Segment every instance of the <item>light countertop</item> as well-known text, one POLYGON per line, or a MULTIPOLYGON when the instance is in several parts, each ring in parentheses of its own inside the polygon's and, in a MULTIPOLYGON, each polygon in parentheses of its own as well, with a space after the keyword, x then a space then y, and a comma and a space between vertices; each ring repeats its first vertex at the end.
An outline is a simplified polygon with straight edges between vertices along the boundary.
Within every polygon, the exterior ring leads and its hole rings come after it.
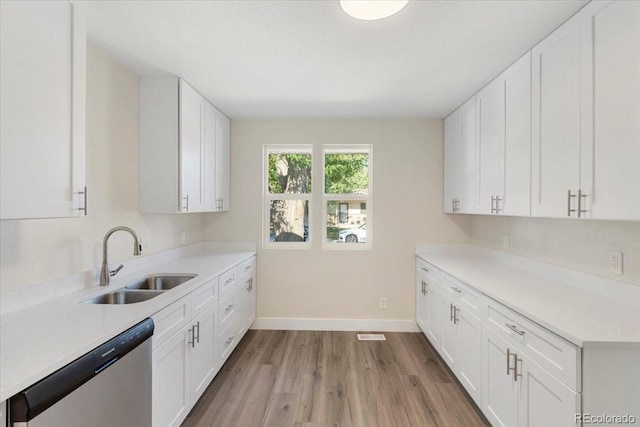
POLYGON ((599 346, 640 348, 640 286, 612 280, 469 244, 454 245, 417 245, 416 255, 454 277, 470 285, 490 297, 522 314, 567 340, 583 348, 599 346))
POLYGON ((180 249, 148 256, 141 262, 125 263, 125 268, 120 275, 112 278, 109 287, 101 287, 97 285, 5 314, 0 317, 0 402, 43 378, 158 311, 255 254, 255 244, 244 244, 204 242, 180 249), (85 304, 81 302, 95 296, 121 288, 141 277, 164 273, 198 274, 195 278, 150 300, 134 304, 117 305, 85 304))

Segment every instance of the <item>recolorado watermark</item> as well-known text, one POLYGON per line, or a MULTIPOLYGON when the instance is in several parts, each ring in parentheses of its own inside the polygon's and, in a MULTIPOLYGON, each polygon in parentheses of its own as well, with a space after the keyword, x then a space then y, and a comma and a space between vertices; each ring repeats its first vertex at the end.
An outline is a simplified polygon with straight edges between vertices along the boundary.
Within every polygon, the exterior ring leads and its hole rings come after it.
POLYGON ((603 414, 577 413, 575 413, 575 423, 581 422, 584 424, 635 424, 637 420, 635 416, 627 413, 628 414, 617 415, 603 414))

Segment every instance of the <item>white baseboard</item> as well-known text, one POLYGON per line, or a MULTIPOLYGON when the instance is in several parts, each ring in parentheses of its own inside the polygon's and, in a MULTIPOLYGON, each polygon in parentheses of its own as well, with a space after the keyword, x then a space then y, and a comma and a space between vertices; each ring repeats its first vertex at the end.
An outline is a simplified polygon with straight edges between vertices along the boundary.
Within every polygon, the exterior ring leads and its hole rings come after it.
POLYGON ((310 330, 333 331, 350 331, 373 332, 419 332, 419 329, 414 319, 333 319, 311 318, 282 318, 265 317, 261 318, 257 318, 250 329, 269 330, 310 330))

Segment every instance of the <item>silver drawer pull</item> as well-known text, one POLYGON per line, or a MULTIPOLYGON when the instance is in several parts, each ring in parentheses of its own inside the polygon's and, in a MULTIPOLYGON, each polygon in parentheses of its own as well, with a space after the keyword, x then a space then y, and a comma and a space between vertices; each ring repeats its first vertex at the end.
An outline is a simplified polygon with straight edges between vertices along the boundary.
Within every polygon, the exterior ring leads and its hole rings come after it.
POLYGON ((459 289, 459 288, 451 286, 450 288, 456 292, 459 293, 463 292, 459 289))
POLYGON ((225 284, 229 284, 230 283, 234 280, 233 277, 230 278, 225 281, 225 284))
POLYGON ((249 265, 245 267, 244 270, 245 271, 247 271, 252 268, 252 265, 249 265))
POLYGON ((513 331, 521 336, 523 336, 525 335, 525 331, 517 329, 516 325, 509 324, 505 323, 505 327, 506 326, 513 331))
POLYGON ((232 304, 228 305, 225 309, 225 311, 230 311, 234 306, 235 305, 232 304))
POLYGON ((426 272, 429 272, 429 269, 425 268, 426 267, 421 267, 422 270, 426 272))
POLYGON ((225 345, 229 345, 232 342, 234 338, 234 336, 229 337, 225 342, 225 345))

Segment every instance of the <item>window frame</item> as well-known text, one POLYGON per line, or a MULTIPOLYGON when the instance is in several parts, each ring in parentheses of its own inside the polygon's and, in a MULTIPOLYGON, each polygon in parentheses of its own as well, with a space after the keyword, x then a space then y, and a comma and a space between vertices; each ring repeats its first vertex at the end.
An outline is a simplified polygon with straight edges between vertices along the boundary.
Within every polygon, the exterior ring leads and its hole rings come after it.
POLYGON ((263 248, 268 249, 311 249, 313 240, 312 226, 313 222, 313 205, 314 169, 314 148, 312 144, 291 144, 281 145, 268 144, 263 146, 263 167, 262 180, 263 194, 262 215, 263 219, 262 228, 262 238, 263 248), (306 193, 271 193, 269 190, 269 154, 309 154, 311 157, 311 183, 310 192, 306 193), (271 202, 276 200, 300 200, 307 201, 308 205, 308 240, 301 242, 270 242, 271 218, 271 202))
POLYGON ((371 250, 373 239, 373 144, 326 144, 321 146, 322 178, 322 230, 321 237, 323 250, 371 250), (325 180, 326 154, 332 154, 334 153, 362 153, 368 155, 368 189, 367 194, 348 193, 342 194, 335 194, 325 193, 325 180), (327 239, 327 217, 328 219, 327 205, 329 201, 342 202, 357 201, 366 203, 366 228, 367 238, 365 243, 350 244, 335 242, 329 242, 327 239))

